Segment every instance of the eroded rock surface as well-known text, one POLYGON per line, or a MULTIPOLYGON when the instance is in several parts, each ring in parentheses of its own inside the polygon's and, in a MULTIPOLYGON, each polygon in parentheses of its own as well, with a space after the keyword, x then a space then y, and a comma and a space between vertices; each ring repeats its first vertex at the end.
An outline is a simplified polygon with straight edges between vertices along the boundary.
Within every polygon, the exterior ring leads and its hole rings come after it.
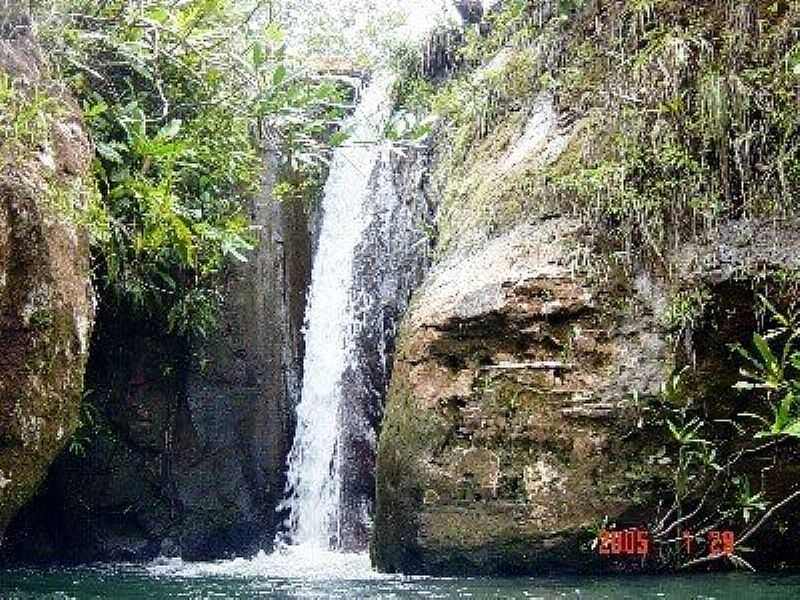
MULTIPOLYGON (((665 254, 655 268, 634 248, 608 249, 606 225, 587 226, 577 210, 561 206, 543 194, 535 175, 558 158, 581 133, 579 125, 565 125, 546 95, 538 95, 522 110, 512 111, 459 158, 438 163, 433 173, 440 195, 438 259, 413 298, 400 332, 377 458, 377 498, 372 553, 379 570, 435 574, 523 574, 632 568, 630 564, 603 564, 593 544, 599 529, 610 523, 646 528, 671 489, 673 474, 664 453, 670 441, 663 423, 647 427, 642 408, 658 402, 661 386, 676 369, 689 364, 684 392, 701 406, 708 422, 731 422, 744 408, 731 390, 740 368, 730 351, 731 344, 748 345, 759 326, 756 314, 758 281, 798 272, 800 248, 796 218, 757 220, 730 217, 665 254), (668 322, 677 292, 704 297, 702 314, 685 316, 679 329, 668 322)), ((786 520, 776 529, 764 530, 758 560, 767 567, 798 561, 793 540, 800 532, 786 520)), ((751 473, 773 497, 784 497, 800 477, 788 450, 781 473, 766 475, 754 464, 751 473)))
POLYGON ((635 504, 627 477, 647 444, 623 441, 637 425, 630 394, 655 395, 669 359, 668 344, 654 334, 653 314, 646 305, 631 309, 631 320, 618 318, 605 290, 578 276, 572 249, 581 243, 581 225, 567 217, 534 222, 492 240, 471 255, 455 255, 436 266, 415 298, 401 335, 379 451, 375 557, 380 569, 435 573, 536 573, 554 566, 561 570, 582 570, 593 557, 580 549, 592 536, 590 529, 605 516, 618 517, 635 504))

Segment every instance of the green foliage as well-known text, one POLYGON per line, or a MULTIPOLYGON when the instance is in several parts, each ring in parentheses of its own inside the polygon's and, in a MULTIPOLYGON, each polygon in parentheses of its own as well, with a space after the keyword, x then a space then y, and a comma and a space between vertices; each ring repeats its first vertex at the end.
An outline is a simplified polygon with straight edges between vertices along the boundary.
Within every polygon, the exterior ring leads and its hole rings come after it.
POLYGON ((93 392, 91 389, 84 392, 80 410, 78 426, 75 432, 71 438, 68 445, 68 451, 72 454, 79 457, 85 457, 87 451, 93 440, 103 433, 108 433, 107 428, 103 421, 103 417, 101 412, 88 398, 93 392))
POLYGON ((493 56, 504 47, 509 46, 517 48, 527 46, 535 37, 539 21, 537 17, 541 16, 538 12, 541 8, 526 0, 512 0, 505 3, 502 10, 488 14, 486 25, 489 31, 489 35, 482 35, 479 30, 472 29, 466 33, 466 42, 462 51, 463 56, 467 63, 476 66, 493 56))
POLYGON ((310 165, 325 158, 319 136, 341 113, 341 92, 334 84, 311 82, 287 59, 283 33, 276 23, 264 22, 269 3, 226 0, 190 0, 179 3, 163 0, 91 2, 84 0, 61 0, 53 12, 39 14, 43 43, 82 106, 97 152, 93 168, 101 198, 87 217, 92 223, 96 275, 108 303, 181 333, 207 334, 221 299, 218 273, 228 260, 244 261, 253 244, 244 210, 246 198, 256 190, 262 166, 255 132, 267 126, 275 131, 298 165, 310 165))
POLYGON ((762 513, 768 508, 768 504, 765 500, 764 491, 754 493, 751 489, 750 479, 746 476, 734 477, 733 482, 736 487, 736 493, 735 502, 737 507, 741 510, 742 518, 745 523, 749 523, 754 513, 762 513))
POLYGON ((662 317, 665 326, 672 331, 683 332, 700 324, 706 312, 709 303, 712 298, 711 292, 705 288, 701 287, 689 290, 680 290, 673 295, 662 317))
POLYGON ((405 78, 400 95, 419 111, 427 110, 443 119, 450 136, 455 172, 488 133, 494 133, 514 113, 528 111, 536 95, 548 91, 564 121, 575 124, 575 137, 560 158, 508 191, 524 198, 524 209, 558 204, 608 233, 601 242, 611 250, 636 248, 638 254, 665 263, 673 246, 711 230, 722 218, 784 216, 796 209, 800 185, 800 113, 796 110, 800 68, 800 45, 795 34, 800 23, 800 7, 796 3, 722 4, 699 3, 691 6, 671 0, 629 0, 615 10, 605 3, 561 2, 555 8, 550 4, 513 0, 487 17, 486 27, 466 32, 461 54, 465 66, 431 96, 413 77, 405 78))
MULTIPOLYGON (((754 333, 752 349, 734 345, 735 355, 748 365, 741 370, 742 380, 734 386, 753 411, 735 414, 729 419, 711 419, 707 407, 696 402, 687 382, 688 367, 672 375, 662 386, 659 406, 653 412, 652 424, 662 422, 668 442, 655 458, 660 466, 667 465, 672 474, 671 507, 653 528, 655 542, 662 548, 662 556, 681 565, 686 559, 684 552, 669 550, 670 540, 680 539, 680 530, 707 531, 722 523, 731 528, 742 527, 745 535, 764 525, 765 518, 754 519, 770 509, 788 502, 794 495, 783 498, 775 495, 785 492, 782 487, 769 484, 762 470, 758 490, 752 484, 753 466, 744 457, 775 461, 787 450, 779 445, 795 442, 800 436, 800 408, 796 400, 800 395, 800 350, 796 347, 800 334, 800 322, 797 311, 781 312, 763 296, 758 296, 773 326, 762 334, 754 333), (764 415, 771 406, 772 418, 764 415)), ((736 553, 730 561, 739 566, 749 566, 736 553)))
MULTIPOLYGON (((391 50, 388 67, 397 75, 392 88, 392 101, 394 110, 385 132, 385 138, 396 143, 421 141, 430 134, 435 118, 432 114, 432 103, 437 93, 437 86, 423 74, 423 60, 421 47, 410 43, 401 43, 394 46, 391 50)), ((442 35, 446 38, 446 30, 436 31, 432 35, 442 35)))
POLYGON ((57 99, 38 86, 25 90, 5 72, 0 71, 0 165, 12 159, 18 162, 20 154, 27 154, 35 147, 49 145, 52 123, 63 107, 57 99))
POLYGON ((460 161, 473 143, 485 137, 492 127, 508 112, 521 108, 521 104, 538 86, 537 80, 541 68, 535 57, 538 51, 530 45, 539 32, 539 8, 523 0, 506 3, 502 10, 488 14, 486 25, 490 32, 486 37, 476 29, 469 29, 461 35, 451 35, 446 29, 434 31, 431 38, 432 48, 427 48, 426 52, 439 52, 453 55, 455 64, 461 66, 450 80, 432 82, 423 71, 421 49, 404 46, 395 47, 391 65, 398 75, 398 81, 394 88, 395 103, 402 115, 402 129, 408 135, 426 135, 434 121, 442 119, 454 144, 454 159, 460 161), (496 58, 496 64, 476 72, 473 70, 491 58, 496 58), (445 45, 439 49, 433 42, 445 45))
POLYGON ((580 106, 591 124, 574 147, 550 172, 551 190, 591 218, 606 220, 616 229, 616 238, 640 246, 652 255, 661 257, 665 248, 683 237, 709 228, 725 215, 765 216, 786 214, 796 208, 800 154, 800 121, 796 107, 797 80, 789 67, 796 43, 790 31, 800 23, 800 12, 796 7, 776 12, 760 7, 698 5, 689 10, 683 4, 665 1, 629 2, 621 19, 608 12, 592 15, 625 34, 608 38, 598 32, 591 40, 597 54, 590 64, 578 64, 568 49, 567 65, 554 70, 552 75, 557 81, 571 80, 570 85, 559 87, 564 107, 580 106), (602 89, 592 86, 599 76, 606 82, 602 89), (622 62, 609 58, 615 55, 631 56, 622 62), (740 18, 740 10, 753 11, 751 16, 740 18))
POLYGON ((797 343, 800 338, 800 320, 795 312, 785 315, 780 312, 765 298, 761 297, 762 302, 769 312, 775 326, 763 336, 756 333, 753 337, 753 350, 750 351, 740 346, 734 348, 747 361, 748 367, 740 371, 744 379, 736 384, 736 388, 742 390, 754 390, 762 393, 766 402, 772 406, 772 420, 750 412, 742 416, 750 416, 767 427, 755 435, 759 438, 800 438, 800 356, 800 348, 797 343), (777 353, 770 344, 781 346, 777 353))
POLYGON ((696 414, 691 399, 687 396, 683 379, 688 369, 685 368, 673 374, 661 387, 661 398, 663 402, 661 413, 673 445, 677 448, 677 455, 666 464, 673 464, 673 482, 676 501, 681 502, 691 495, 698 480, 706 469, 715 462, 717 451, 705 432, 706 424, 705 420, 696 414))

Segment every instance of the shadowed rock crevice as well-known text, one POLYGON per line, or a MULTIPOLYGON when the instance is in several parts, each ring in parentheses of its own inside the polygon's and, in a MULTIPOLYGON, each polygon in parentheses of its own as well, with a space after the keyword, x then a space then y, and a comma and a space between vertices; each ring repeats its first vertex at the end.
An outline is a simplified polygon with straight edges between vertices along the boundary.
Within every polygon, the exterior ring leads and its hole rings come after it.
POLYGON ((279 167, 275 154, 265 154, 263 190, 248 207, 259 243, 246 263, 229 267, 223 275, 225 298, 218 329, 205 338, 187 344, 122 315, 101 313, 87 383, 87 404, 95 418, 83 455, 62 454, 38 498, 18 517, 9 535, 8 556, 19 561, 48 561, 141 560, 162 554, 204 559, 247 554, 271 547, 279 518, 274 509, 283 494, 285 463, 293 427, 292 415, 302 377, 302 328, 311 257, 310 206, 300 199, 280 202, 271 193, 279 167))

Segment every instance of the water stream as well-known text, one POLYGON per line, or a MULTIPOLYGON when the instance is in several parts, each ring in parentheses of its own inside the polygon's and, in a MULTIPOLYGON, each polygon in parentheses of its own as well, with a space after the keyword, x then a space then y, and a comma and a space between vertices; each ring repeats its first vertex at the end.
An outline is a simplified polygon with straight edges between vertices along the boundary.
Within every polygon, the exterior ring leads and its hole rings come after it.
POLYGON ((353 316, 358 313, 359 294, 353 294, 355 252, 364 235, 372 213, 371 203, 380 201, 382 196, 371 193, 370 177, 381 158, 382 146, 379 141, 390 112, 389 89, 390 77, 376 76, 363 93, 358 107, 345 128, 351 133, 348 142, 334 153, 322 205, 322 223, 309 292, 305 336, 304 377, 301 400, 297 408, 297 423, 293 446, 288 458, 286 497, 277 510, 288 512, 284 531, 279 533, 278 542, 296 546, 310 546, 325 550, 343 550, 343 530, 348 524, 347 519, 364 519, 366 515, 346 513, 342 508, 342 443, 348 427, 364 427, 343 408, 343 376, 354 356, 358 324, 353 316))
POLYGON ((11 600, 67 599, 162 600, 179 598, 204 599, 250 600, 255 598, 284 599, 367 600, 409 600, 423 598, 489 600, 795 600, 800 586, 799 577, 759 575, 737 573, 690 576, 609 578, 543 577, 534 579, 448 578, 358 577, 345 570, 339 578, 313 571, 300 576, 295 568, 288 573, 273 565, 270 571, 256 569, 256 562, 244 561, 235 572, 219 564, 180 565, 171 563, 144 567, 132 565, 112 565, 43 571, 19 570, 4 573, 0 579, 0 598, 11 600))

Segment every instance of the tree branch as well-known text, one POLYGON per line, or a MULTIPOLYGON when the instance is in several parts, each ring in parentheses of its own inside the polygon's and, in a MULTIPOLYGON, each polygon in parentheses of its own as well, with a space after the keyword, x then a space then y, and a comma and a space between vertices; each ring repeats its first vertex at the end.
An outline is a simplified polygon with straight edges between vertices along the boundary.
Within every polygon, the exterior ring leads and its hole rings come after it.
POLYGON ((739 538, 736 544, 738 546, 743 543, 760 529, 776 512, 796 499, 800 497, 800 490, 796 490, 796 491, 767 511, 759 521, 739 538))

